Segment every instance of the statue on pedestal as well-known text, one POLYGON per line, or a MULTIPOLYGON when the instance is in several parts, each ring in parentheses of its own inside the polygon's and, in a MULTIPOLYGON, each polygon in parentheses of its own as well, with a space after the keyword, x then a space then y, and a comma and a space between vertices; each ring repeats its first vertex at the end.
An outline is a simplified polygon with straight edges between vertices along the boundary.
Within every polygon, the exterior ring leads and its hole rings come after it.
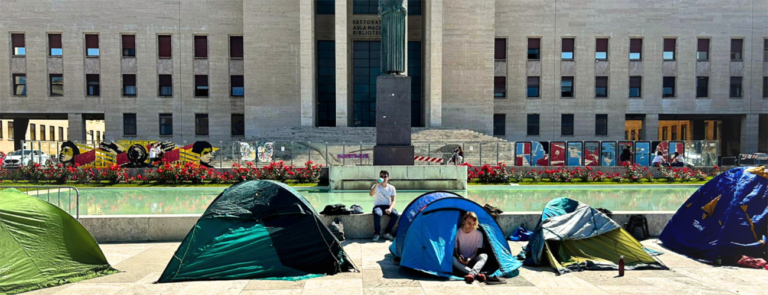
POLYGON ((379 0, 379 5, 378 14, 381 19, 381 72, 385 74, 396 75, 402 75, 406 69, 406 24, 407 10, 403 4, 404 0, 379 0))

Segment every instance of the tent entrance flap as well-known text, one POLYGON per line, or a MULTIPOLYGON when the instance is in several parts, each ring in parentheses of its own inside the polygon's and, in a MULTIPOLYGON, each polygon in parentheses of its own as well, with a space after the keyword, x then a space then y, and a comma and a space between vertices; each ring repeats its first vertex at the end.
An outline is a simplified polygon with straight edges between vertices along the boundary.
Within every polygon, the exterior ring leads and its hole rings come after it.
POLYGON ((656 265, 657 261, 643 250, 642 245, 637 242, 627 233, 622 229, 617 229, 601 235, 583 240, 547 241, 546 246, 547 255, 553 267, 559 269, 563 268, 576 269, 617 269, 621 254, 623 255, 626 267, 630 269, 659 268, 651 265, 656 265), (554 264, 550 259, 555 258, 554 264))
POLYGON ((453 273, 452 262, 457 230, 456 224, 460 217, 461 212, 457 210, 437 210, 424 215, 419 218, 414 220, 410 226, 409 235, 414 235, 405 241, 404 252, 418 251, 418 255, 404 254, 405 259, 401 260, 401 265, 417 269, 422 269, 425 265, 437 267, 435 269, 426 269, 424 270, 449 275, 453 273))

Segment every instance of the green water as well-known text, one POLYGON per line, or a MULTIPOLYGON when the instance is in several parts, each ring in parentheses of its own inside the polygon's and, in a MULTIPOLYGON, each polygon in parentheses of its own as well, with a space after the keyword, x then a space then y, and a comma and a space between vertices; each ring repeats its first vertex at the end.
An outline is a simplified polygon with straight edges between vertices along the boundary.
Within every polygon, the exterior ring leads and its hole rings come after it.
MULTIPOLYGON (((498 207, 507 212, 540 212, 545 204, 553 198, 566 197, 584 202, 594 207, 600 207, 615 211, 676 211, 683 202, 696 190, 699 186, 645 186, 557 186, 515 187, 501 186, 472 188, 467 191, 456 192, 482 205, 487 203, 498 207)), ((80 189, 80 215, 121 215, 144 214, 202 214, 209 204, 225 188, 149 188, 109 189, 80 189)), ((373 205, 373 198, 369 196, 367 191, 339 192, 330 192, 318 190, 301 190, 300 193, 306 197, 319 212, 327 204, 343 203, 349 207, 354 204, 360 204, 367 213, 373 205)), ((55 194, 39 196, 75 215, 75 199, 70 200, 66 197, 59 199, 55 194)), ((401 213, 406 205, 426 191, 399 191, 396 200, 396 207, 401 213)))

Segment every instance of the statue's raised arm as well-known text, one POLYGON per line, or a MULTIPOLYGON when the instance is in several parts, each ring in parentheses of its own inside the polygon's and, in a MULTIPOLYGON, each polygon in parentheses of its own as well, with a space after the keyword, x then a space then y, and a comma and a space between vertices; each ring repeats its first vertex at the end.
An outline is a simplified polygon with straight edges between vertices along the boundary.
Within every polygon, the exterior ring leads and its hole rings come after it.
POLYGON ((404 0, 379 0, 379 5, 378 14, 381 19, 381 72, 385 74, 398 75, 405 72, 406 34, 406 24, 407 10, 403 4, 404 0))

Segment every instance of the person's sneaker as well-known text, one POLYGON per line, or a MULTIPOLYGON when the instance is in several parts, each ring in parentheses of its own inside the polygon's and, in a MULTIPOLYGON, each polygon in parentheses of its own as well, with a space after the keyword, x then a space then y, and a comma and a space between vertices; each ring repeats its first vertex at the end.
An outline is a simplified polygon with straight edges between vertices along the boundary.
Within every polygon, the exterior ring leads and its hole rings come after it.
POLYGON ((476 275, 476 278, 478 282, 482 283, 486 281, 486 276, 483 274, 480 274, 476 275))
POLYGON ((473 275, 469 274, 464 277, 464 281, 469 284, 473 283, 475 278, 474 277, 473 275))
POLYGON ((382 237, 387 240, 391 240, 390 241, 394 240, 394 236, 393 238, 392 235, 389 233, 384 233, 382 237))
POLYGON ((380 239, 380 235, 376 234, 374 235, 372 240, 375 242, 376 242, 380 239))

